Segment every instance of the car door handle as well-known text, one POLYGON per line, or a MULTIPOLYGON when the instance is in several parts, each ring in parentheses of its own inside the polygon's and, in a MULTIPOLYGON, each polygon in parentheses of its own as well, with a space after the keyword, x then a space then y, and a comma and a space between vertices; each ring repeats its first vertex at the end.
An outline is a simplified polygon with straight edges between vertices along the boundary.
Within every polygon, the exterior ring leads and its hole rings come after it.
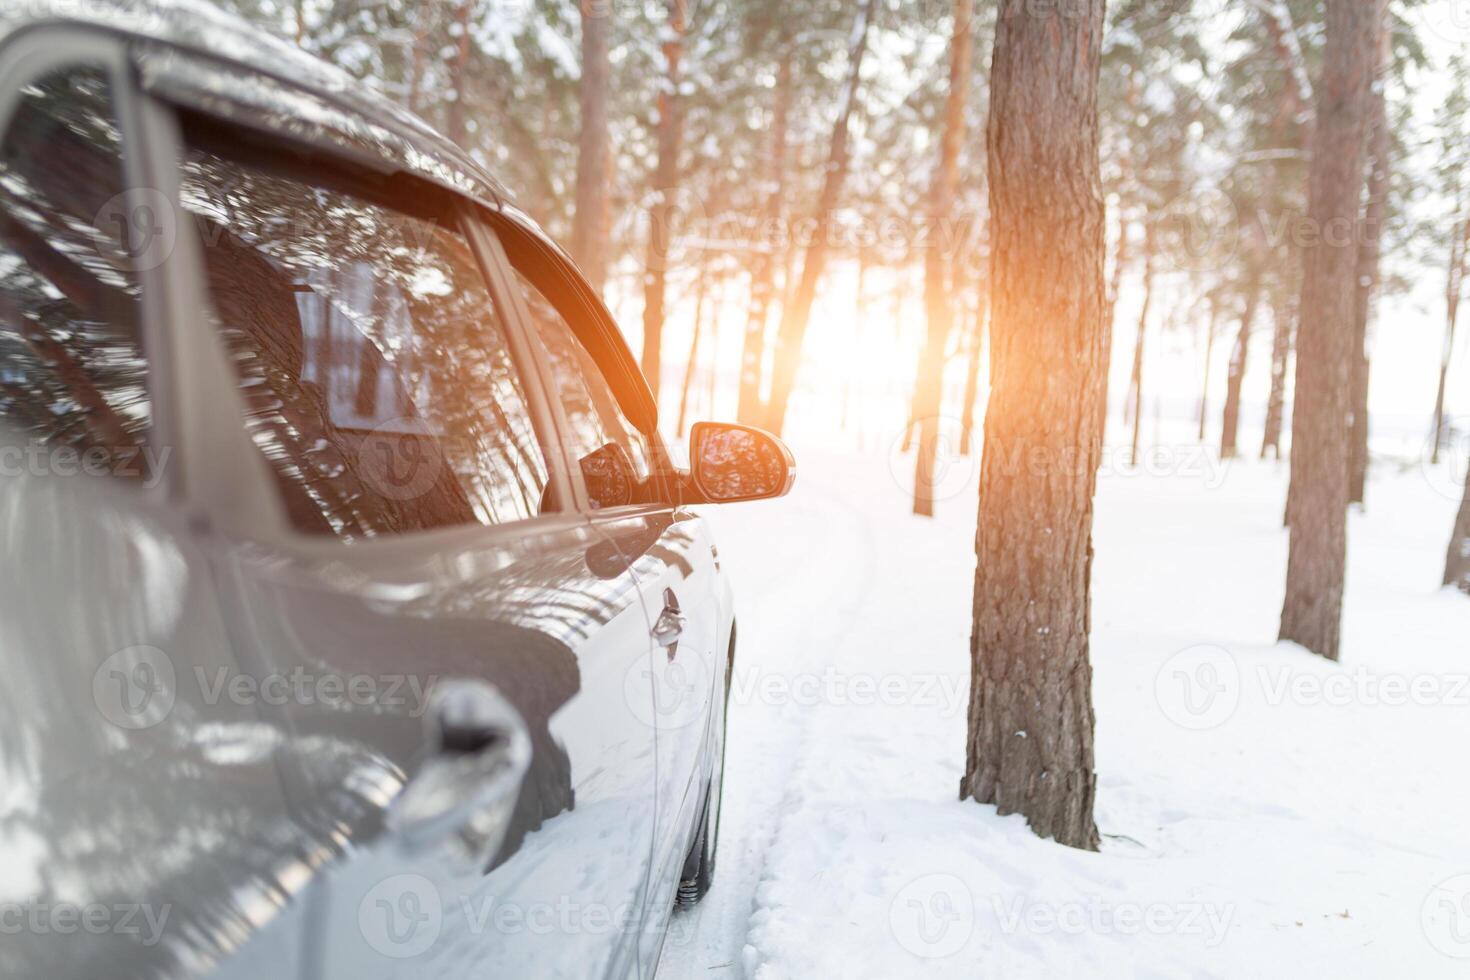
POLYGON ((678 642, 682 634, 685 621, 677 597, 672 589, 665 589, 663 609, 652 627, 652 635, 659 646, 670 650, 670 656, 674 655, 672 649, 678 642))
POLYGON ((487 859, 501 844, 531 758, 530 740, 524 721, 512 705, 493 686, 483 681, 455 679, 436 684, 426 716, 428 755, 389 811, 389 824, 406 846, 415 849, 451 842, 470 860, 487 859))

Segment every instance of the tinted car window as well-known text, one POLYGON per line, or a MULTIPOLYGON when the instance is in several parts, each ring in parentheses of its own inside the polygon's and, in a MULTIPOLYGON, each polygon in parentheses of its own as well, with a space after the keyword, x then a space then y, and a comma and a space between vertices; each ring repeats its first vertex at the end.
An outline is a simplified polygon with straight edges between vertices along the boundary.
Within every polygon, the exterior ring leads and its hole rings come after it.
POLYGON ((122 144, 107 77, 101 70, 80 68, 57 72, 26 87, 0 142, 0 375, 0 414, 11 427, 54 449, 63 446, 80 454, 78 462, 122 477, 146 477, 150 456, 141 452, 150 430, 152 414, 141 335, 139 260, 150 256, 161 218, 145 203, 123 194, 122 144))
POLYGON ((183 163, 183 200, 202 241, 209 292, 247 400, 249 434, 274 471, 294 526, 304 531, 353 538, 472 523, 489 525, 537 516, 542 510, 548 474, 500 316, 462 234, 451 215, 411 214, 345 188, 344 181, 269 166, 244 164, 213 150, 194 145, 183 163))
POLYGON ((553 370, 555 385, 569 429, 567 435, 569 455, 579 461, 592 507, 599 508, 642 501, 639 488, 647 483, 651 471, 648 438, 634 427, 620 407, 614 393, 597 364, 553 303, 517 270, 516 276, 530 309, 538 337, 545 350, 553 370))

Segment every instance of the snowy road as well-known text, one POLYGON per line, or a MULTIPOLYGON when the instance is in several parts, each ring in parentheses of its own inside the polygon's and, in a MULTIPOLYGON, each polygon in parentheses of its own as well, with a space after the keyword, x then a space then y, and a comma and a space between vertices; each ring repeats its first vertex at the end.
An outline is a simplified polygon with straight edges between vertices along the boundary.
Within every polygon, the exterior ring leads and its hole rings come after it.
POLYGON ((808 752, 821 690, 806 691, 825 667, 842 662, 842 650, 850 645, 856 616, 875 602, 874 532, 860 509, 829 480, 815 480, 803 470, 797 485, 803 489, 781 501, 714 512, 719 546, 736 584, 740 637, 730 703, 726 781, 716 884, 697 911, 676 917, 663 956, 659 977, 744 976, 742 956, 766 863, 804 777, 799 770, 808 752))
POLYGON ((732 691, 723 827, 716 885, 698 910, 675 916, 659 978, 971 977, 1279 975, 1298 966, 1338 976, 1463 976, 1470 967, 1470 788, 1464 776, 1470 717, 1470 601, 1435 588, 1456 501, 1418 471, 1382 472, 1370 488, 1370 511, 1353 518, 1343 665, 1273 644, 1286 546, 1279 519, 1286 478, 1272 466, 1179 466, 1172 476, 1104 475, 1099 488, 1093 643, 1102 854, 1082 854, 1036 840, 1018 819, 954 800, 963 761, 974 502, 973 482, 942 503, 937 521, 913 519, 886 458, 824 458, 798 447, 803 471, 789 499, 716 511, 712 519, 736 585, 741 636, 732 691))

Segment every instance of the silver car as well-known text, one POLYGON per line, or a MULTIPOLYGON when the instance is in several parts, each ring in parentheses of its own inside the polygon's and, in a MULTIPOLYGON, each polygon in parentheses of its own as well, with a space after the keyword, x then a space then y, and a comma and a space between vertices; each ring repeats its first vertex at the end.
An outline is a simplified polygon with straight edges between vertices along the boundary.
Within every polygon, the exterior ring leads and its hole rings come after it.
POLYGON ((688 470, 675 465, 657 431, 657 405, 607 310, 570 261, 466 154, 406 113, 322 64, 203 5, 59 2, 0 6, 0 511, 6 546, 0 606, 0 976, 21 978, 236 977, 651 977, 673 905, 702 896, 715 870, 727 693, 737 638, 732 598, 710 530, 689 505, 780 496, 792 485, 794 461, 779 440, 752 428, 706 423, 692 429, 688 470))

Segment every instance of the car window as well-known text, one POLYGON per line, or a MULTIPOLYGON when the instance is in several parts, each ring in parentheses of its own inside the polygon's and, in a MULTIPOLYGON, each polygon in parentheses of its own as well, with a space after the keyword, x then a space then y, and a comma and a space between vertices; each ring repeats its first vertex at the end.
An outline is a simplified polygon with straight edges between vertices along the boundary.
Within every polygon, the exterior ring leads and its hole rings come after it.
POLYGON ((405 213, 352 190, 321 172, 308 178, 288 168, 239 162, 211 147, 191 145, 184 160, 182 199, 202 243, 208 290, 246 399, 250 436, 273 470, 295 528, 350 539, 464 524, 490 525, 534 517, 546 508, 547 469, 499 313, 454 218, 405 213))
POLYGON ((552 302, 518 270, 514 273, 529 307, 540 344, 547 354, 567 425, 568 454, 579 463, 593 508, 599 508, 644 501, 651 470, 651 455, 647 437, 627 419, 601 369, 552 302))
MULTIPOLYGON (((138 268, 149 254, 161 216, 124 195, 122 143, 107 75, 100 69, 80 67, 52 73, 25 87, 0 143, 0 385, 0 418, 52 452, 62 447, 78 455, 68 466, 130 478, 147 478, 152 461, 145 448, 152 420, 141 326, 138 268)), ((52 457, 58 473, 63 472, 59 457, 52 457)))

